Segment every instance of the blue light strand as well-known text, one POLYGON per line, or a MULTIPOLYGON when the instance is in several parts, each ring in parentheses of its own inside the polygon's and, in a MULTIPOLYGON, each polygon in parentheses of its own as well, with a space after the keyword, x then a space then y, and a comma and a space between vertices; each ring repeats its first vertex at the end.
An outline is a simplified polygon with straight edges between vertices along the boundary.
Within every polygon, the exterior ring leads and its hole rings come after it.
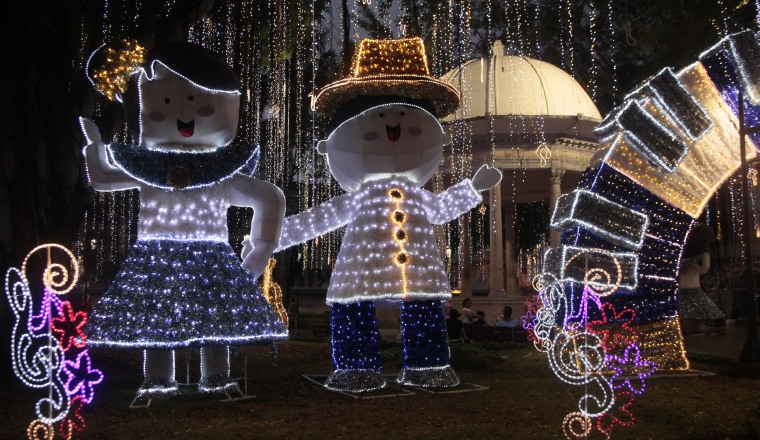
POLYGON ((450 364, 450 351, 443 312, 442 301, 438 300, 403 301, 401 309, 401 316, 403 351, 403 367, 396 380, 398 384, 420 387, 451 387, 459 385, 460 381, 450 364))
MULTIPOLYGON (((734 114, 738 119, 738 96, 741 82, 734 61, 726 48, 708 51, 700 56, 700 60, 712 82, 734 114)), ((760 105, 753 105, 745 94, 744 99, 744 112, 745 122, 747 126, 755 126, 760 125, 760 105)), ((748 133, 747 135, 755 145, 760 145, 760 133, 748 133)))
MULTIPOLYGON (((636 310, 636 324, 656 321, 677 315, 677 278, 682 244, 694 221, 688 214, 668 204, 644 188, 610 166, 603 163, 599 168, 586 170, 579 183, 579 189, 586 189, 602 196, 612 198, 627 208, 644 213, 649 217, 649 222, 639 254, 637 288, 635 292, 618 291, 606 298, 619 310, 630 308, 636 310)), ((566 231, 563 235, 563 244, 569 244, 585 247, 600 247, 600 239, 581 227, 566 231)), ((573 301, 572 309, 579 307, 580 297, 575 290, 566 290, 569 300, 573 301)))
POLYGON ((327 389, 348 392, 366 392, 386 387, 386 381, 381 372, 380 347, 379 343, 380 338, 377 326, 375 304, 371 301, 361 301, 356 303, 344 304, 336 303, 332 305, 331 324, 331 345, 334 370, 327 378, 324 385, 327 389))
POLYGON ((185 152, 157 150, 144 145, 137 145, 114 143, 109 146, 115 162, 124 172, 143 183, 160 188, 171 190, 180 189, 190 189, 212 185, 231 177, 240 170, 250 176, 257 166, 259 155, 259 147, 255 145, 226 145, 209 152, 185 152))
POLYGON ((380 347, 379 343, 380 339, 377 325, 375 304, 371 301, 362 301, 348 304, 333 303, 332 307, 331 322, 331 341, 333 365, 336 369, 349 370, 364 370, 381 371, 380 347))
POLYGON ((401 310, 401 319, 403 350, 403 366, 414 368, 438 367, 448 365, 450 360, 449 346, 442 303, 440 300, 426 301, 402 301, 401 310))

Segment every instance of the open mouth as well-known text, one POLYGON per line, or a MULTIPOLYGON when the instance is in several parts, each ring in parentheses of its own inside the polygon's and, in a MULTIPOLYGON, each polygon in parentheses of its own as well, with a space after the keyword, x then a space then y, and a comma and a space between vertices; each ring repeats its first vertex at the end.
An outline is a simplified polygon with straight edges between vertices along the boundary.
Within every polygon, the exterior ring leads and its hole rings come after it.
POLYGON ((397 141, 400 137, 401 131, 400 124, 397 125, 393 127, 386 125, 386 130, 388 139, 393 142, 397 141))
POLYGON ((193 136, 194 132, 194 119, 186 123, 178 119, 177 121, 177 125, 179 133, 184 137, 189 137, 193 136))

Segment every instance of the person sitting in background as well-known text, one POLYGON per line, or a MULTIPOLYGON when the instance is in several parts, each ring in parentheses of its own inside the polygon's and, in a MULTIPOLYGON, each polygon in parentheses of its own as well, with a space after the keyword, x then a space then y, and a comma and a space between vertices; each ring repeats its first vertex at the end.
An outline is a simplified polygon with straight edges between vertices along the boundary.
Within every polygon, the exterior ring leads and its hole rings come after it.
POLYGON ((495 325, 498 327, 516 327, 520 326, 520 319, 512 317, 513 310, 509 305, 503 307, 503 313, 496 321, 495 325))
POLYGON ((449 318, 450 310, 452 309, 453 305, 453 304, 450 299, 446 301, 444 301, 443 306, 444 317, 447 319, 449 318))
POLYGON ((484 312, 480 310, 476 312, 477 320, 474 320, 473 325, 478 326, 486 326, 488 325, 485 318, 485 314, 484 312))
POLYGON ((708 272, 710 268, 710 243, 714 238, 714 233, 711 227, 705 224, 697 224, 689 235, 688 239, 683 249, 679 277, 678 306, 678 314, 682 322, 682 331, 689 334, 702 335, 706 334, 706 322, 725 318, 724 314, 701 287, 700 277, 708 272))
POLYGON ((449 318, 446 319, 446 325, 448 337, 451 340, 466 340, 464 333, 464 325, 460 319, 460 314, 457 309, 452 308, 449 312, 449 318))
POLYGON ((463 309, 464 323, 465 339, 469 341, 472 337, 472 328, 474 324, 479 318, 477 314, 472 310, 472 298, 465 298, 463 301, 463 309))

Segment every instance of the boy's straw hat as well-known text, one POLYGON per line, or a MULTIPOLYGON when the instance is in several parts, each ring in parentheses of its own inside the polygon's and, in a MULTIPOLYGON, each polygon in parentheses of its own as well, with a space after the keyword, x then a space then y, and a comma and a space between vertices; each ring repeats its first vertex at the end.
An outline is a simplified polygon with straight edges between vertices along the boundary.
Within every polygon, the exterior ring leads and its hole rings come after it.
POLYGON ((460 93, 454 86, 430 76, 423 41, 418 36, 413 38, 378 40, 364 39, 359 42, 353 58, 350 73, 348 77, 329 84, 317 93, 313 104, 314 110, 327 117, 331 117, 341 105, 355 98, 365 96, 396 96, 417 101, 429 101, 436 117, 444 117, 454 112, 460 103, 460 93))

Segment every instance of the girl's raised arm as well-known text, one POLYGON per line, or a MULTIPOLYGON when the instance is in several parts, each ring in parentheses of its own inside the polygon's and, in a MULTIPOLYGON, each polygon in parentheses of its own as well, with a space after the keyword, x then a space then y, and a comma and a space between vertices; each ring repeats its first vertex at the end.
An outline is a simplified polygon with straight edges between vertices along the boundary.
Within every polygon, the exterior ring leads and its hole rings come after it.
POLYGON ((111 165, 108 160, 107 156, 106 147, 101 140, 99 129, 91 120, 80 117, 80 123, 88 144, 84 147, 83 151, 88 179, 95 190, 107 192, 139 188, 139 182, 128 175, 120 169, 111 165))

